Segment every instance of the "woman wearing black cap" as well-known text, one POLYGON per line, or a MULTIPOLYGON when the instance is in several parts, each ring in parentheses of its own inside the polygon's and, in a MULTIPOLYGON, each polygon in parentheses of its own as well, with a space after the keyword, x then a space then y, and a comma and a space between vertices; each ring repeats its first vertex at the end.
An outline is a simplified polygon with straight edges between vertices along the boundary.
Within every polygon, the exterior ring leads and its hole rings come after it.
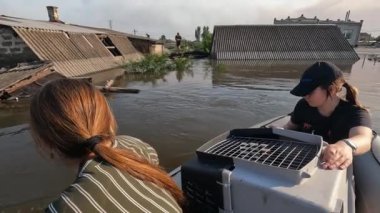
POLYGON ((327 62, 316 62, 305 71, 302 76, 299 83, 291 92, 292 95, 303 97, 296 105, 289 121, 283 128, 307 132, 322 136, 324 140, 330 144, 324 149, 322 161, 324 169, 344 169, 351 165, 353 159, 353 155, 359 155, 369 151, 372 137, 371 122, 368 111, 358 102, 357 95, 357 89, 349 84, 344 80, 342 72, 338 67, 331 63, 327 62), (346 90, 346 95, 344 99, 340 98, 338 93, 342 90, 343 86, 346 90))

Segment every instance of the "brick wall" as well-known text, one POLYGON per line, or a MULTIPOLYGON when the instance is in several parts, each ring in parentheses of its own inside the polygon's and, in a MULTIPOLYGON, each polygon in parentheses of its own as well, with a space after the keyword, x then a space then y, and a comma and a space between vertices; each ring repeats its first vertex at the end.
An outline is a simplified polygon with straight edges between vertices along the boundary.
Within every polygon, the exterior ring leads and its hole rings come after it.
POLYGON ((38 59, 35 55, 23 40, 9 27, 0 27, 0 68, 3 67, 12 67, 17 65, 17 63, 33 61, 38 60, 38 59))
POLYGON ((17 35, 11 28, 0 28, 0 54, 18 54, 23 53, 25 47, 26 49, 27 47, 27 46, 23 40, 19 37, 17 35))

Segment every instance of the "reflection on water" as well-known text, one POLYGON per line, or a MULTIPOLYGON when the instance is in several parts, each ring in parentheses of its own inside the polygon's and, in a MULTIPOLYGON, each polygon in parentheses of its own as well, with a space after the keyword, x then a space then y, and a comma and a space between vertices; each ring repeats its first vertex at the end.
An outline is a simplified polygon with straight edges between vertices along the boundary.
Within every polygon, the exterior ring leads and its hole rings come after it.
MULTIPOLYGON (((116 79, 115 84, 115 85, 123 87, 127 87, 129 82, 136 82, 151 83, 153 87, 154 86, 155 86, 161 82, 167 82, 166 78, 168 75, 164 73, 147 74, 143 74, 131 73, 132 74, 124 75, 116 79)), ((185 76, 193 77, 194 75, 193 68, 191 67, 190 69, 178 71, 174 71, 176 79, 180 83, 185 76)))
MULTIPOLYGON (((275 76, 275 74, 283 72, 301 72, 316 61, 294 60, 293 61, 285 60, 274 61, 266 60, 245 61, 239 60, 219 60, 212 62, 213 66, 218 65, 222 65, 229 68, 227 70, 249 71, 253 73, 263 71, 272 76, 275 76)), ((339 60, 341 61, 330 61, 341 68, 345 72, 350 72, 353 64, 355 64, 356 61, 339 60)))
MULTIPOLYGON (((257 64, 242 64, 232 63, 223 65, 205 60, 193 61, 193 67, 189 71, 175 72, 159 76, 147 76, 127 75, 116 80, 116 86, 134 88, 142 90, 139 94, 108 94, 107 97, 116 116, 120 134, 127 134, 138 137, 151 144, 159 153, 161 164, 169 170, 175 167, 193 155, 195 149, 211 138, 225 131, 235 128, 247 127, 275 116, 291 112, 298 99, 288 93, 297 83, 300 75, 310 62, 299 62, 291 64, 283 62, 279 64, 268 62, 257 64)), ((28 208, 32 205, 41 204, 40 198, 48 200, 62 190, 73 178, 73 170, 65 169, 62 164, 57 166, 44 162, 36 156, 31 140, 26 132, 15 134, 11 133, 4 135, 3 129, 0 133, 0 167, 7 169, 0 171, 1 184, 7 183, 8 187, 1 185, 0 198, 0 206, 28 202, 28 204, 12 206, 16 209, 28 208), (34 191, 38 189, 38 193, 25 193, 34 191)), ((379 131, 380 127, 380 66, 362 59, 353 65, 343 63, 339 65, 345 71, 345 76, 349 81, 360 89, 360 98, 364 104, 370 108, 373 118, 375 130, 379 131)), ((28 117, 28 107, 0 109, 0 126, 5 127, 25 123, 28 117)), ((18 128, 10 127, 5 131, 12 132, 18 128)))
MULTIPOLYGON (((15 104, 14 101, 10 102, 0 103, 0 128, 3 128, 12 126, 25 123, 28 120, 29 116, 28 112, 29 106, 29 99, 21 99, 20 101, 15 104)), ((1 150, 1 145, 0 148, 1 150)))
MULTIPOLYGON (((298 80, 305 69, 316 61, 239 61, 214 61, 212 64, 215 70, 213 74, 212 83, 215 85, 222 85, 228 87, 244 88, 248 89, 259 90, 282 91, 289 91, 288 85, 289 81, 298 80)), ((349 74, 351 71, 353 63, 352 61, 337 61, 333 62, 340 67, 345 74, 349 74)))

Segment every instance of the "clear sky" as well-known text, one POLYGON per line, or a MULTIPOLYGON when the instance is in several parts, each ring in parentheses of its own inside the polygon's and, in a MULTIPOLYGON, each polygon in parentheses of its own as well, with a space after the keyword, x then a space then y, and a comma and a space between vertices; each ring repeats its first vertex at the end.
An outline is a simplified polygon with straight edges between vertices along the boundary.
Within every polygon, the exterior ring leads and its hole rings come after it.
POLYGON ((347 10, 351 10, 350 19, 354 21, 364 20, 362 32, 368 32, 374 35, 380 35, 380 0, 59 0, 0 0, 0 15, 5 15, 33 19, 48 20, 46 5, 59 6, 60 19, 67 23, 109 28, 109 20, 112 20, 113 29, 130 33, 136 30, 138 35, 150 34, 154 39, 163 34, 168 38, 172 38, 178 31, 186 39, 194 40, 194 31, 197 26, 209 25, 211 30, 214 25, 245 24, 273 24, 273 18, 299 17, 302 13, 306 17, 312 17, 316 16, 321 19, 344 19, 347 10))

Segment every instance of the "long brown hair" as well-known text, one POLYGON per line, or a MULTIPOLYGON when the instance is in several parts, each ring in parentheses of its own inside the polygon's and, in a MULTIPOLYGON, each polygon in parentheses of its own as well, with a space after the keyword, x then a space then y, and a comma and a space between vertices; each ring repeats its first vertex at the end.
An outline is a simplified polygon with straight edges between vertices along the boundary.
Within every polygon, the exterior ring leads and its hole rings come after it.
POLYGON ((345 98, 347 102, 351 103, 351 104, 359 107, 365 109, 365 107, 361 105, 361 104, 358 99, 358 89, 345 81, 346 80, 342 77, 340 77, 334 81, 329 85, 322 85, 322 88, 327 90, 327 92, 328 96, 332 96, 330 91, 333 87, 338 92, 342 90, 342 88, 343 86, 346 90, 345 98))
POLYGON ((151 182, 169 191, 179 204, 183 205, 184 197, 182 192, 176 185, 169 175, 159 167, 149 162, 144 158, 138 156, 132 152, 124 149, 113 148, 109 145, 114 142, 117 127, 115 119, 111 110, 103 94, 88 82, 83 80, 67 79, 62 79, 51 82, 46 85, 32 98, 30 111, 31 117, 31 127, 33 138, 40 147, 50 149, 66 158, 73 159, 85 159, 89 154, 94 153, 117 168, 126 172, 138 179, 151 182), (85 144, 88 139, 95 136, 100 137, 100 141, 91 151, 85 144))

